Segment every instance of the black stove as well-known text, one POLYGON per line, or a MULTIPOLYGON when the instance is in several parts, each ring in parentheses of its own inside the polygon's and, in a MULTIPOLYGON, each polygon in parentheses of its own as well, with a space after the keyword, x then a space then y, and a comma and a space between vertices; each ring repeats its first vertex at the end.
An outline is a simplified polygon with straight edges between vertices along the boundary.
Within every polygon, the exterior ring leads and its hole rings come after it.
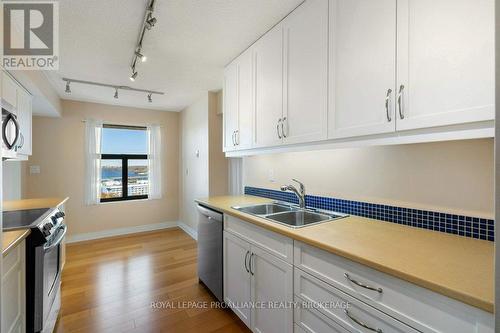
POLYGON ((3 230, 6 231, 20 229, 29 228, 33 227, 37 225, 45 219, 50 213, 52 209, 48 208, 43 208, 39 209, 20 210, 12 211, 5 211, 2 213, 3 217, 3 230))
POLYGON ((26 240, 26 333, 47 333, 53 331, 60 308, 60 292, 62 243, 68 227, 64 224, 65 213, 59 208, 41 208, 37 209, 10 211, 2 212, 3 226, 4 231, 20 229, 32 229, 26 240))

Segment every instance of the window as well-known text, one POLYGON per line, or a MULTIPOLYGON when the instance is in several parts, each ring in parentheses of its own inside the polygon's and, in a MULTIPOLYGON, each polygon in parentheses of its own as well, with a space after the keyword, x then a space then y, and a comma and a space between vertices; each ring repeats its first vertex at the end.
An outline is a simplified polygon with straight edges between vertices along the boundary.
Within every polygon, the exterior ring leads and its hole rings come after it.
POLYGON ((113 125, 104 125, 102 130, 101 153, 101 194, 100 201, 104 202, 128 200, 139 199, 147 199, 149 192, 147 149, 148 149, 148 137, 146 128, 142 127, 119 126, 113 125))

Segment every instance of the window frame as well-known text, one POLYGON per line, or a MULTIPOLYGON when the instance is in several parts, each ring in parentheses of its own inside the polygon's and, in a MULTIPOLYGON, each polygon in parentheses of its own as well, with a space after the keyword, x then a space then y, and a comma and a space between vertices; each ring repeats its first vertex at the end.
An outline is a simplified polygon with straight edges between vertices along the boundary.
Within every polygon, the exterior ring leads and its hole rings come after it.
MULTIPOLYGON (((122 172, 122 196, 113 198, 100 198, 100 203, 112 202, 148 199, 148 195, 140 195, 128 196, 128 160, 148 160, 148 154, 101 154, 100 160, 121 160, 122 172)), ((102 126, 105 128, 128 129, 135 130, 146 130, 146 127, 132 126, 125 126, 106 124, 102 126)))

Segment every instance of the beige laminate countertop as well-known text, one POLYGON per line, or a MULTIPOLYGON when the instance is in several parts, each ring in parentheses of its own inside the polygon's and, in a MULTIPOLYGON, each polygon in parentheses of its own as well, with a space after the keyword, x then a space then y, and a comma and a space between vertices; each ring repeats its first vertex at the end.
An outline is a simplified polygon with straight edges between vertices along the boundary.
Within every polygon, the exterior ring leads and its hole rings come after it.
MULTIPOLYGON (((29 199, 9 201, 3 201, 3 211, 9 211, 30 209, 45 208, 54 208, 58 207, 66 202, 69 198, 41 198, 37 199, 29 199)), ((29 229, 24 229, 20 230, 6 231, 2 233, 2 255, 4 256, 20 242, 24 239, 29 235, 30 231, 29 229)))
POLYGON ((492 313, 494 312, 494 242, 473 239, 365 218, 352 216, 334 221, 302 228, 294 229, 232 209, 233 206, 275 201, 270 199, 244 195, 245 196, 230 196, 212 197, 196 201, 200 203, 241 219, 365 265, 430 290, 492 313))
POLYGON ((43 208, 56 208, 65 203, 69 198, 68 197, 64 198, 43 198, 27 199, 7 201, 3 201, 3 211, 8 211, 21 210, 43 208))

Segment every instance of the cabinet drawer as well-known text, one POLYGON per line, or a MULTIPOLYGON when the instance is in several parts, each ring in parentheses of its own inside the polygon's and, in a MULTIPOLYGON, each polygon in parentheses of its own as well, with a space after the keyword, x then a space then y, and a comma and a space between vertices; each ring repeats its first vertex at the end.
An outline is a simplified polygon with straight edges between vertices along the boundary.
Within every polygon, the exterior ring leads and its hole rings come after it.
POLYGON ((335 322, 329 319, 325 316, 316 310, 312 309, 307 309, 299 305, 304 301, 298 297, 295 297, 295 301, 296 301, 298 305, 295 309, 294 315, 295 319, 294 332, 298 333, 349 333, 350 332, 335 322))
POLYGON ((224 230, 232 233, 243 239, 244 239, 258 246, 279 258, 289 263, 293 264, 293 240, 274 232, 265 229, 248 222, 243 221, 229 215, 224 215, 224 230))
POLYGON ((317 308, 319 312, 336 322, 354 332, 362 332, 369 331, 389 333, 410 333, 418 331, 360 301, 316 278, 298 269, 294 269, 295 279, 294 289, 295 295, 308 302, 312 302, 318 304, 317 308))
POLYGON ((300 242, 295 242, 294 253, 294 265, 302 270, 355 297, 389 315, 423 332, 452 332, 456 333, 493 332, 493 315, 481 310, 415 285, 380 272, 331 253, 313 247, 300 242), (357 285, 346 277, 346 272, 351 279, 371 287, 380 288, 382 292, 367 289, 357 285))

